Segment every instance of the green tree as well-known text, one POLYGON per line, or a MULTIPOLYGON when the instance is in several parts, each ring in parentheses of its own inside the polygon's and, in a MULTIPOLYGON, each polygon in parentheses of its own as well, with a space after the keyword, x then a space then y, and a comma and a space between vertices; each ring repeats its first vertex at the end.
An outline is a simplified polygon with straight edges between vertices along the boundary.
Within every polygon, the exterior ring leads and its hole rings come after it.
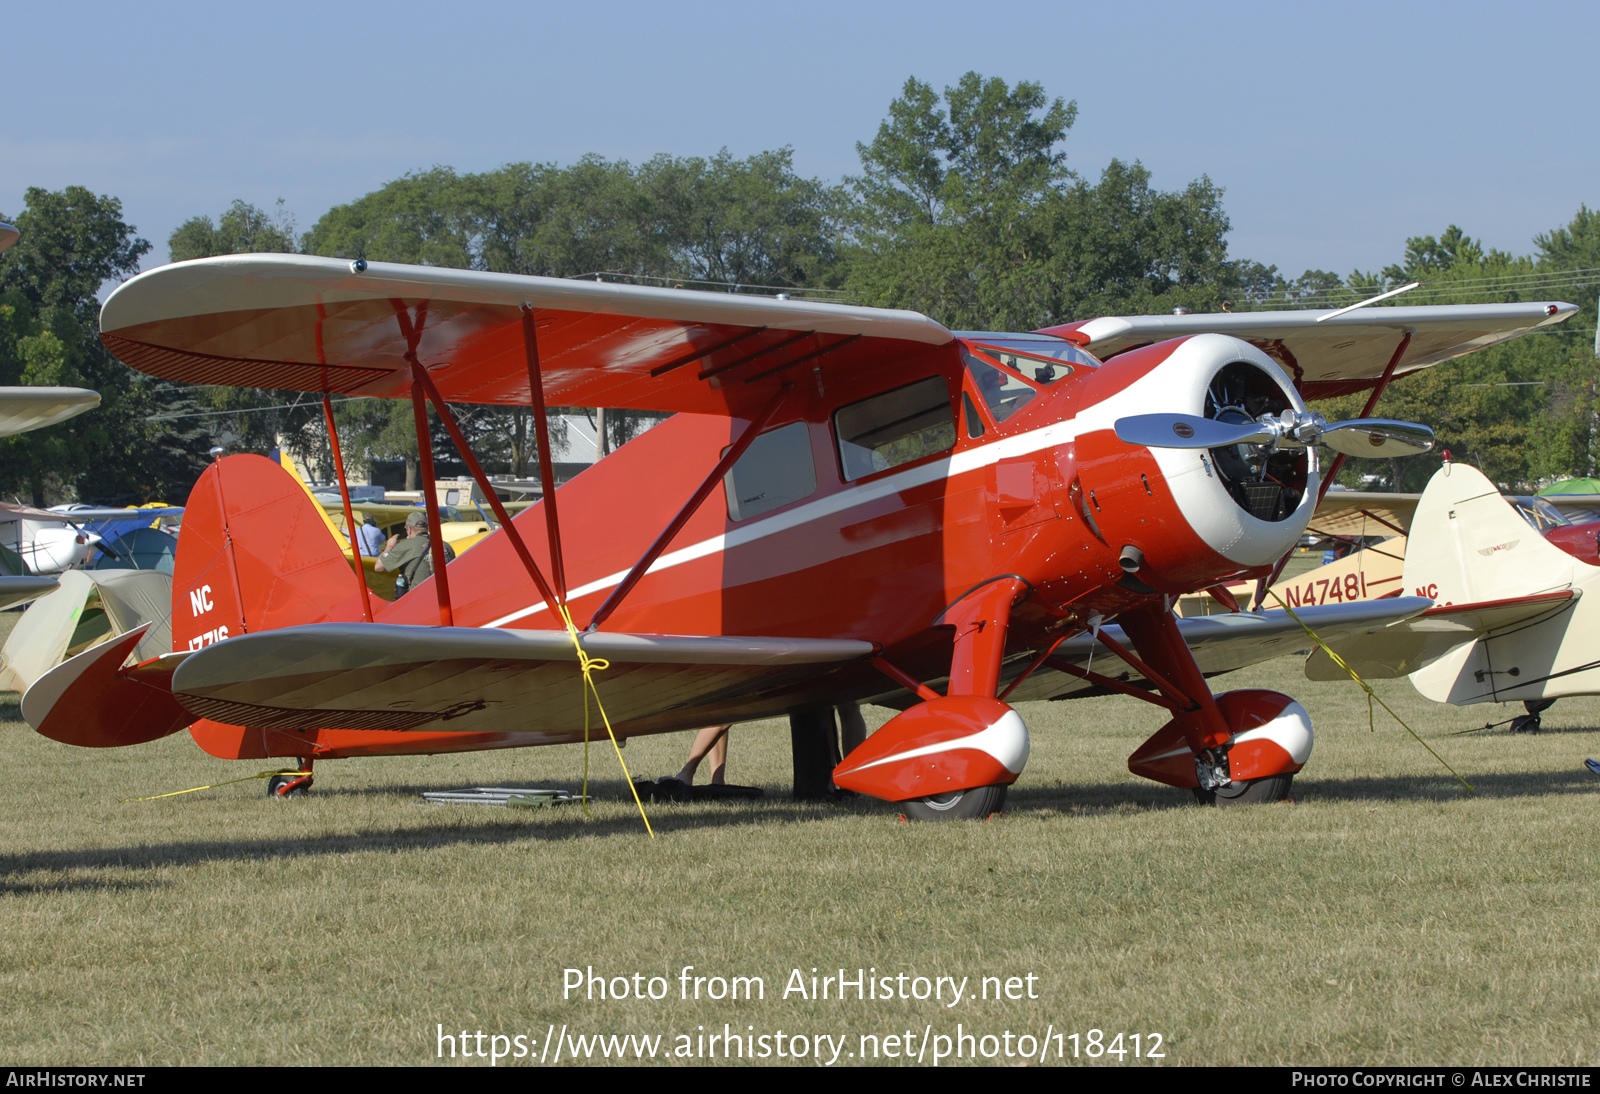
POLYGON ((1076 118, 1076 104, 1048 98, 1040 85, 1024 81, 1014 88, 971 71, 941 96, 920 80, 909 78, 871 143, 857 145, 864 173, 851 179, 854 246, 850 248, 847 288, 864 303, 916 309, 957 328, 1022 329, 1052 320, 1060 313, 1050 266, 1052 219, 1072 176, 1058 147, 1076 118))
POLYGON ((1204 177, 1173 193, 1155 189, 1143 165, 1113 160, 1093 184, 1069 170, 1061 146, 1077 115, 1076 104, 1049 98, 1040 85, 1024 81, 1014 86, 970 72, 941 95, 914 78, 907 81, 871 144, 857 145, 864 172, 848 181, 852 199, 847 286, 861 302, 920 310, 955 328, 1023 330, 1080 318, 1134 311, 1217 308, 1277 275, 1256 264, 1232 263, 1227 257, 1222 191, 1204 177))
MULTIPOLYGON (((1441 442, 1434 455, 1402 461, 1349 461, 1340 479, 1357 486, 1369 475, 1380 475, 1391 490, 1421 490, 1447 448, 1456 460, 1472 463, 1505 489, 1530 492, 1555 479, 1594 473, 1600 448, 1592 341, 1595 287, 1600 286, 1600 219, 1584 206, 1569 225, 1535 237, 1538 255, 1519 256, 1487 248, 1453 224, 1442 235, 1409 237, 1402 260, 1385 268, 1381 276, 1351 274, 1346 289, 1363 293, 1411 280, 1424 281, 1420 288, 1395 299, 1394 305, 1483 303, 1559 299, 1579 288, 1580 313, 1563 323, 1399 379, 1388 388, 1374 413, 1427 423, 1435 428, 1441 442)), ((1327 401, 1317 407, 1331 419, 1358 414, 1366 395, 1327 401)))
POLYGON ((197 410, 191 390, 137 373, 112 358, 98 340, 98 293, 104 284, 132 276, 151 246, 123 221, 120 201, 79 186, 61 190, 27 189, 25 209, 14 220, 23 238, 0 257, 0 383, 55 384, 90 387, 102 394, 101 408, 55 426, 0 440, 0 492, 26 493, 39 505, 72 499, 114 503, 183 498, 203 465, 209 438, 191 422, 180 422, 170 415, 197 410))
POLYGON ((279 199, 272 215, 237 198, 215 224, 205 215, 190 218, 170 235, 168 243, 170 260, 174 262, 218 255, 241 253, 288 253, 296 250, 293 218, 286 212, 284 200, 279 199))

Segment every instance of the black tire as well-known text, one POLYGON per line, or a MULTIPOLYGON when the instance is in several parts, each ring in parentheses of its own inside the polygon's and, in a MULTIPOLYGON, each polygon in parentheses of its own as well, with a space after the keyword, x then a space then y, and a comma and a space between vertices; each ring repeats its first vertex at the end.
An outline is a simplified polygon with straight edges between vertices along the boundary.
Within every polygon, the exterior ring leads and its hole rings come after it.
POLYGON ((907 801, 900 803, 908 819, 927 821, 941 821, 982 819, 1002 810, 1008 785, 991 785, 907 801))
POLYGON ((303 797, 308 793, 309 785, 307 781, 289 789, 285 792, 283 788, 300 778, 299 776, 277 775, 269 779, 267 789, 268 796, 274 800, 303 797))
POLYGON ((1536 734, 1540 732, 1542 721, 1541 713, 1530 713, 1518 716, 1512 720, 1509 731, 1514 734, 1521 733, 1536 734))
POLYGON ((1193 791, 1196 800, 1203 805, 1225 806, 1272 803, 1288 800, 1294 775, 1289 773, 1252 780, 1232 783, 1227 787, 1214 791, 1207 791, 1197 787, 1193 791))

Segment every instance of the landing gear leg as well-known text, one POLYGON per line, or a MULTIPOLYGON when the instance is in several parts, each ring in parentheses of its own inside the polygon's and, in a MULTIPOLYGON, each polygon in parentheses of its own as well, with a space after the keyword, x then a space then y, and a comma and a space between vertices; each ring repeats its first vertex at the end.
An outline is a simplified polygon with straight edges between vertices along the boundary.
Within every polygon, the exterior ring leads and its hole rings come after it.
POLYGON ((1286 695, 1254 688, 1214 696, 1169 613, 1145 609, 1124 615, 1119 621, 1151 668, 1147 674, 1167 698, 1186 704, 1129 758, 1131 772, 1179 787, 1189 787, 1199 803, 1217 806, 1269 803, 1289 800, 1293 777, 1310 757, 1312 742, 1311 720, 1304 708, 1286 695))
POLYGON ((1523 702, 1527 713, 1512 720, 1509 732, 1514 733, 1523 733, 1536 734, 1540 732, 1542 723, 1542 713, 1555 703, 1554 699, 1548 700, 1530 700, 1523 702))
POLYGON ((267 792, 270 798, 277 800, 283 800, 293 797, 305 797, 313 782, 312 767, 313 760, 309 758, 298 758, 297 763, 297 770, 306 773, 302 775, 277 775, 269 779, 267 792))

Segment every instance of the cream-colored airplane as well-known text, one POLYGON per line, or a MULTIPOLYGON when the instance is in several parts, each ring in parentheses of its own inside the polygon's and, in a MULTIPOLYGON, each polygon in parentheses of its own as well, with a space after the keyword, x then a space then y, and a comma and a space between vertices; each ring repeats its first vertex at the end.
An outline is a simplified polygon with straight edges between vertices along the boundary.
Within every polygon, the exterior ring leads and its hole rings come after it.
MULTIPOLYGON (((1513 720, 1512 731, 1538 731, 1540 713, 1560 697, 1600 694, 1600 550, 1595 539, 1600 524, 1576 525, 1536 521, 1525 510, 1526 499, 1507 498, 1481 473, 1468 465, 1447 463, 1431 479, 1412 515, 1403 571, 1403 594, 1431 598, 1436 606, 1416 617, 1335 640, 1329 645, 1365 678, 1409 677, 1423 696, 1451 705, 1521 701, 1528 713, 1513 720)), ((1311 679, 1336 680, 1345 675, 1320 649, 1307 662, 1306 673, 1311 679)))

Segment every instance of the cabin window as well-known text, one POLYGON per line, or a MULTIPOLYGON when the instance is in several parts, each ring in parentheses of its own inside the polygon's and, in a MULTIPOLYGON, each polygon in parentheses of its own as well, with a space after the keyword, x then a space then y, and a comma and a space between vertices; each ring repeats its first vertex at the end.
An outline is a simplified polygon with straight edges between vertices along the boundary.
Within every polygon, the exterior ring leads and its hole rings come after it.
POLYGON ((844 480, 850 481, 953 448, 956 437, 954 415, 945 379, 933 376, 838 409, 833 417, 844 480))
POLYGON ((729 517, 736 522, 748 519, 815 493, 817 485, 808 426, 805 422, 795 422, 758 436, 724 477, 729 517))
POLYGON ((994 365, 962 348, 962 356, 977 388, 984 398, 995 422, 1002 422, 1014 414, 1035 397, 1037 391, 1015 375, 994 365))

